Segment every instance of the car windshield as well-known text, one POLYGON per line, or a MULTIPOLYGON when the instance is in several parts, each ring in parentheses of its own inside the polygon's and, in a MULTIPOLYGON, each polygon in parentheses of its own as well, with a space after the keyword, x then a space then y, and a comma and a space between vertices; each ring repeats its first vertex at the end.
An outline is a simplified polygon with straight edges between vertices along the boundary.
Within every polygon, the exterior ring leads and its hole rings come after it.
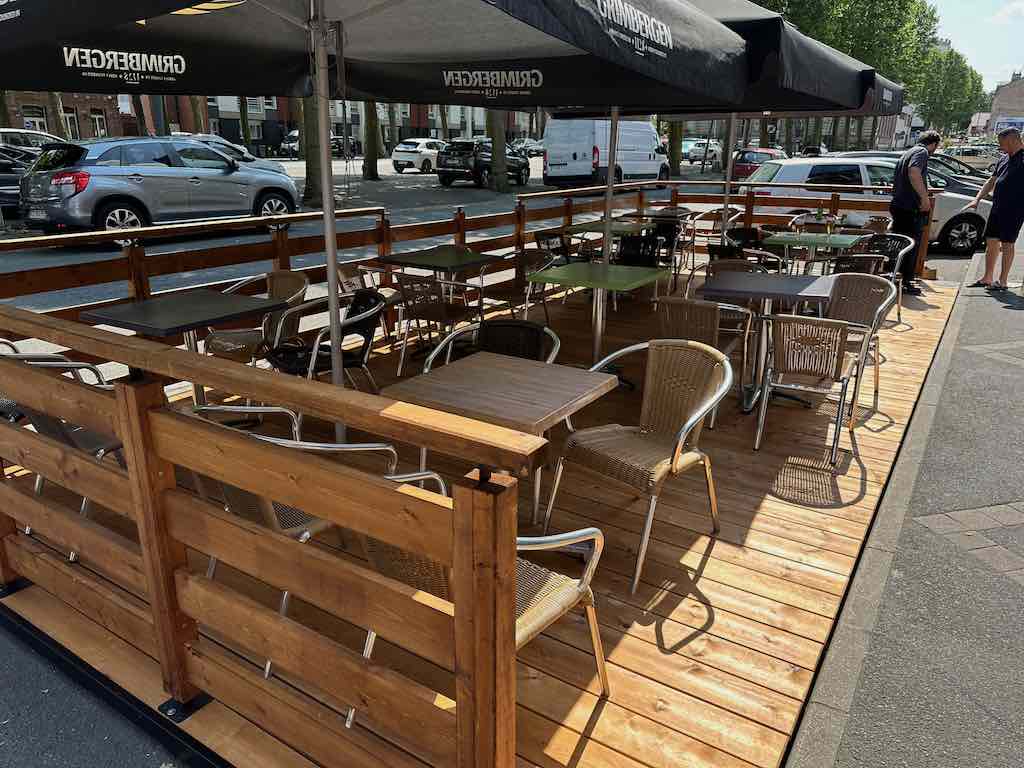
POLYGON ((40 155, 34 166, 33 171, 51 171, 71 167, 86 154, 86 150, 82 147, 71 145, 46 148, 40 155))
POLYGON ((749 176, 748 180, 752 181, 769 182, 773 181, 780 171, 783 166, 776 162, 766 162, 759 167, 754 173, 749 176))

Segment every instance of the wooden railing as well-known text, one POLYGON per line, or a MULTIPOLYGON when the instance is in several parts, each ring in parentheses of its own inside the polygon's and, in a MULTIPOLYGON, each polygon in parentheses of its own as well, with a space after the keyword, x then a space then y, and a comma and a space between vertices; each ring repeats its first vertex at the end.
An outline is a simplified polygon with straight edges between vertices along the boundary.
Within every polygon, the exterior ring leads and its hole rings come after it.
POLYGON ((100 461, 71 444, 19 426, 0 424, 0 457, 64 490, 35 496, 30 478, 6 477, 0 484, 0 587, 25 577, 158 661, 172 708, 185 708, 205 692, 324 766, 513 766, 515 737, 514 622, 517 473, 537 461, 546 443, 543 439, 381 398, 182 352, 171 347, 9 307, 0 307, 0 327, 131 366, 134 375, 108 392, 19 361, 0 358, 0 390, 24 408, 93 430, 122 445, 124 463, 100 461), (428 446, 481 467, 454 485, 452 498, 391 482, 369 472, 259 440, 168 406, 161 380, 153 376, 192 377, 255 400, 300 406, 307 414, 348 424, 393 441, 428 446), (353 537, 365 536, 425 557, 451 571, 450 601, 385 577, 356 557, 295 540, 227 512, 198 489, 218 482, 326 519, 353 537), (189 565, 189 552, 215 558, 221 566, 283 591, 354 631, 375 631, 390 647, 428 661, 450 677, 440 691, 300 621, 287 618, 254 597, 189 565), (86 497, 122 522, 114 527, 78 514, 74 496, 86 497), (279 678, 264 679, 262 660, 271 659, 279 678), (344 726, 349 707, 358 710, 354 728, 344 726))

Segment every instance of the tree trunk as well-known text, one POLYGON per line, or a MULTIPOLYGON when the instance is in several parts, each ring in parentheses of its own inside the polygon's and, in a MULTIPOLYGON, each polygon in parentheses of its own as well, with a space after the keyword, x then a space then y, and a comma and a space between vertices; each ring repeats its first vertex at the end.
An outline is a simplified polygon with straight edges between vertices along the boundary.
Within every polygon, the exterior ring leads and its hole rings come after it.
POLYGON ((135 113, 138 133, 139 136, 147 136, 149 132, 146 119, 142 98, 140 94, 132 94, 131 99, 133 112, 135 113))
POLYGON ((771 147, 773 143, 772 140, 772 136, 769 132, 770 121, 766 118, 762 117, 759 122, 759 145, 762 149, 771 147))
POLYGON ((206 133, 203 117, 203 111, 199 96, 192 95, 188 97, 191 109, 191 114, 195 133, 206 133))
POLYGON ((682 160, 682 143, 684 135, 684 123, 677 121, 669 122, 668 141, 668 153, 670 177, 678 177, 681 173, 680 168, 682 160))
POLYGON ((547 116, 543 107, 538 107, 538 134, 537 138, 542 140, 546 129, 546 122, 547 116))
POLYGON ((314 207, 321 207, 324 203, 324 197, 320 175, 321 169, 318 122, 318 111, 317 96, 313 95, 303 98, 303 128, 300 134, 304 137, 305 157, 305 182, 302 201, 305 206, 314 207))
POLYGON ((506 193, 510 191, 507 169, 506 148, 506 140, 507 110, 494 110, 488 109, 486 113, 487 119, 487 130, 492 142, 491 177, 490 188, 499 193, 506 193))
POLYGON ((6 91, 0 89, 0 127, 6 128, 10 128, 14 127, 10 112, 6 100, 6 91))
POLYGON ((873 116, 870 137, 870 142, 869 149, 874 150, 876 149, 880 124, 880 120, 878 116, 873 116))
POLYGON ((69 140, 68 132, 65 126, 61 92, 52 92, 48 94, 49 110, 54 116, 54 120, 48 121, 49 131, 65 140, 69 140))
POLYGON ((364 108, 365 115, 363 145, 364 158, 361 177, 365 180, 380 180, 378 169, 378 162, 381 152, 381 145, 380 128, 377 109, 377 103, 373 101, 366 101, 364 108))
POLYGON ((296 123, 296 128, 298 131, 298 160, 305 160, 306 156, 306 151, 305 147, 306 139, 305 114, 305 98, 294 98, 289 101, 293 106, 296 123))
POLYGON ((394 103, 388 103, 387 108, 389 131, 388 141, 385 142, 384 149, 384 153, 390 153, 397 144, 399 140, 398 135, 399 132, 396 123, 396 115, 394 103))
POLYGON ((448 105, 443 105, 438 105, 440 118, 441 134, 441 139, 447 142, 449 138, 448 109, 448 105))
MULTIPOLYGON (((248 105, 245 97, 239 96, 239 103, 240 125, 241 139, 242 143, 247 149, 251 148, 252 139, 251 135, 251 131, 248 114, 248 105)), ((317 124, 314 122, 314 126, 317 124)))

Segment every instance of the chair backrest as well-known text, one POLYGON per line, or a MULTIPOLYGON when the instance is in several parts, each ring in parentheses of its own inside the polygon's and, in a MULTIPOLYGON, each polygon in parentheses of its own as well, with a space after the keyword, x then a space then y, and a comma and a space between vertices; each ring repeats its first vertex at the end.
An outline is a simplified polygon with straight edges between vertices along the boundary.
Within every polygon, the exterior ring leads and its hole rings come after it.
POLYGON ((476 346, 478 350, 509 356, 540 361, 548 360, 557 343, 557 337, 553 337, 544 326, 531 321, 507 319, 495 319, 482 322, 477 333, 476 346))
POLYGON ((805 212, 794 216, 789 223, 790 228, 796 230, 806 232, 825 232, 834 228, 838 222, 838 217, 829 213, 823 213, 820 215, 815 212, 805 212))
POLYGON ((569 254, 569 245, 566 237, 559 233, 545 232, 539 231, 534 233, 534 237, 537 247, 542 250, 550 253, 557 257, 567 258, 569 254))
POLYGON ((617 262, 625 266, 646 267, 657 268, 659 260, 658 237, 653 235, 624 235, 620 238, 617 254, 617 262))
POLYGON ((368 284, 366 275, 359 267, 356 263, 343 263, 338 265, 337 269, 339 281, 339 289, 341 293, 353 293, 358 290, 372 286, 368 284))
MULTIPOLYGON (((698 342, 675 339, 654 340, 649 343, 640 425, 642 432, 675 439, 681 428, 715 392, 725 379, 729 363, 723 354, 710 346, 698 342)), ((689 433, 685 447, 690 450, 697 446, 703 423, 698 423, 689 433)))
POLYGON ((831 296, 825 312, 825 318, 866 326, 875 329, 896 299, 896 287, 888 280, 877 275, 848 273, 835 276, 831 296))
POLYGON ((883 234, 887 232, 892 222, 891 218, 887 216, 873 216, 868 218, 867 222, 865 223, 864 228, 875 233, 883 234))
POLYGON ((351 321, 347 319, 342 325, 342 335, 358 335, 363 339, 363 343, 356 357, 364 366, 368 361, 372 346, 380 321, 380 316, 386 307, 386 300, 377 290, 370 288, 362 288, 355 291, 348 308, 347 317, 355 318, 362 315, 362 319, 351 321))
POLYGON ((913 239, 905 235, 888 233, 884 234, 875 234, 859 242, 854 249, 855 253, 884 255, 889 261, 889 268, 888 273, 893 276, 900 272, 900 268, 903 260, 911 257, 915 247, 915 243, 913 239))
POLYGON ((848 327, 846 322, 836 320, 806 317, 795 315, 774 315, 770 317, 773 348, 772 365, 773 373, 787 375, 802 375, 836 380, 840 377, 845 356, 848 327))
POLYGON ((882 255, 854 253, 847 253, 835 257, 829 260, 831 274, 857 274, 876 275, 882 272, 886 257, 882 255))
POLYGON ((737 245, 743 248, 757 247, 763 238, 763 234, 760 228, 756 227, 731 227, 726 232, 727 239, 737 245))
MULTIPOLYGON (((556 259, 556 255, 545 250, 537 249, 524 249, 517 254, 516 259, 517 259, 518 271, 522 271, 522 277, 524 281, 526 277, 552 265, 556 259)), ((517 282, 519 278, 517 274, 517 282)))
POLYGON ((765 272, 766 270, 758 264, 744 258, 735 258, 731 259, 719 259, 708 262, 707 267, 707 274, 709 278, 713 277, 722 272, 744 272, 748 273, 765 272))
POLYGON ((739 259, 742 255, 743 250, 742 246, 732 243, 723 243, 710 242, 706 246, 710 262, 712 261, 739 259))
POLYGON ((407 320, 430 314, 437 315, 437 319, 447 317, 447 306, 442 283, 431 276, 424 276, 398 272, 395 276, 401 294, 407 320))
POLYGON ((668 339, 683 339, 695 341, 714 347, 718 344, 720 325, 720 309, 718 304, 714 302, 676 297, 659 298, 658 311, 661 337, 668 339))
MULTIPOLYGON (((288 270, 280 270, 267 273, 267 289, 269 298, 286 300, 288 307, 298 306, 304 300, 309 286, 309 280, 304 274, 288 270)), ((285 310, 282 310, 268 315, 264 323, 264 337, 270 339, 277 335, 277 329, 285 310)), ((282 338, 290 338, 298 334, 300 317, 290 315, 281 331, 282 338)))

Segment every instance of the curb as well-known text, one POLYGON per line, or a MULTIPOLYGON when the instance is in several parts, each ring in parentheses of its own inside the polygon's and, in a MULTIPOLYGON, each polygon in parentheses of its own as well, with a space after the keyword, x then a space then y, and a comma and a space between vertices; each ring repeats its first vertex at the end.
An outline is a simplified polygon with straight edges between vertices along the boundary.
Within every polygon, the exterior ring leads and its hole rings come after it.
POLYGON ((813 680, 810 693, 786 755, 781 763, 786 768, 831 768, 835 763, 842 741, 891 570, 894 556, 916 481, 919 465, 928 441, 942 390, 949 373, 955 345, 960 333, 968 297, 962 292, 978 272, 985 254, 976 252, 962 279, 956 299, 910 419, 907 431, 854 570, 854 577, 844 597, 837 620, 825 648, 825 656, 813 680))

